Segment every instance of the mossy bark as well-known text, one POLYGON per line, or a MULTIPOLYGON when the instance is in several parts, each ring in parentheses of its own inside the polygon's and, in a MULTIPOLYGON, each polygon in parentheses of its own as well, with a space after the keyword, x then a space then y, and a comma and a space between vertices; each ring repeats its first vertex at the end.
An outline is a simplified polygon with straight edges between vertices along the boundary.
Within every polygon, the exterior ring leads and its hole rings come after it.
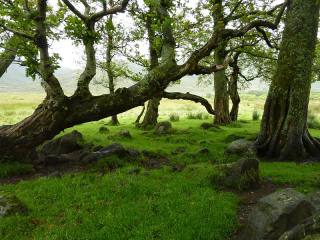
POLYGON ((238 60, 240 53, 239 51, 238 53, 236 53, 233 59, 233 62, 229 65, 233 68, 232 73, 229 79, 228 86, 229 84, 229 90, 228 88, 230 98, 232 102, 232 107, 230 113, 231 122, 232 121, 237 121, 238 118, 239 106, 241 99, 240 101, 240 96, 238 90, 238 82, 240 71, 240 69, 238 65, 238 60))
MULTIPOLYGON (((229 104, 228 83, 227 78, 225 73, 225 69, 220 71, 214 73, 214 106, 215 112, 214 123, 218 125, 223 124, 227 124, 231 122, 231 119, 229 113, 229 104)), ((226 56, 224 44, 222 44, 221 47, 218 47, 215 52, 215 64, 223 65, 226 56)))
MULTIPOLYGON (((221 124, 227 124, 231 122, 229 111, 229 100, 228 87, 228 83, 226 75, 225 70, 222 70, 214 73, 214 107, 215 111, 214 124, 220 125, 221 124)), ((222 0, 216 0, 216 10, 214 16, 214 31, 216 35, 220 35, 224 31, 226 27, 225 23, 222 0)), ((219 46, 215 49, 214 54, 215 65, 224 65, 225 59, 227 55, 226 48, 228 43, 222 39, 219 42, 219 46)))
POLYGON ((307 127, 307 122, 308 106, 311 84, 311 68, 313 61, 316 43, 319 17, 319 4, 314 0, 291 0, 288 5, 287 16, 285 22, 285 26, 276 72, 271 84, 265 105, 263 118, 261 125, 261 131, 256 143, 258 149, 258 153, 262 156, 274 158, 285 161, 301 160, 310 157, 320 157, 320 144, 316 139, 310 136, 307 127))
MULTIPOLYGON (((113 28, 107 28, 107 38, 108 36, 107 42, 106 61, 106 67, 108 78, 108 82, 110 94, 114 94, 115 92, 115 82, 114 84, 115 75, 113 71, 112 64, 112 52, 115 47, 114 44, 113 28)), ((115 126, 121 124, 119 123, 117 115, 113 115, 111 118, 110 124, 115 126)), ((110 15, 107 20, 110 26, 113 26, 113 17, 114 16, 110 15)), ((110 1, 111 4, 113 4, 113 1, 110 1)))
POLYGON ((143 128, 152 127, 153 127, 157 124, 157 120, 159 115, 159 107, 161 98, 159 97, 155 97, 148 101, 148 102, 147 108, 143 121, 141 125, 143 128))

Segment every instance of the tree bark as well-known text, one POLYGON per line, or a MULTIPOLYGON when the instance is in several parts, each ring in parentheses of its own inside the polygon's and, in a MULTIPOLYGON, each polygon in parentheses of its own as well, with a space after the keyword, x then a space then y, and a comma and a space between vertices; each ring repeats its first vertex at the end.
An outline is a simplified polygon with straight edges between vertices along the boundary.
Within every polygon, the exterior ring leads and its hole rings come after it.
POLYGON ((314 0, 293 0, 289 2, 282 41, 276 73, 271 84, 265 105, 260 134, 256 142, 258 153, 262 156, 274 158, 285 161, 303 160, 308 157, 320 157, 320 143, 310 135, 307 129, 307 122, 308 106, 311 84, 311 69, 316 45, 319 16, 319 4, 314 0))
MULTIPOLYGON (((159 65, 157 49, 156 50, 155 37, 155 31, 152 25, 153 21, 151 15, 152 17, 152 8, 151 8, 145 22, 148 35, 150 62, 150 70, 152 70, 153 69, 159 65)), ((159 107, 161 99, 161 97, 155 97, 148 101, 148 102, 145 115, 141 125, 144 128, 153 127, 157 124, 157 120, 159 115, 159 107)))
MULTIPOLYGON (((231 120, 229 113, 229 104, 228 83, 227 78, 225 73, 225 69, 220 71, 214 73, 214 108, 216 112, 214 119, 214 123, 217 125, 224 124, 228 124, 232 121, 231 120)), ((214 55, 215 55, 215 64, 223 64, 224 61, 226 56, 225 51, 224 44, 222 44, 222 46, 217 48, 214 55)))
MULTIPOLYGON (((113 55, 112 57, 112 52, 114 48, 114 44, 113 29, 109 27, 107 27, 107 38, 108 36, 107 43, 106 62, 106 68, 108 77, 109 87, 110 94, 114 94, 115 91, 114 76, 115 75, 113 71, 112 65, 112 61, 113 55)), ((121 124, 119 123, 117 115, 113 115, 111 118, 110 124, 115 126, 121 124)), ((113 26, 113 16, 111 15, 107 19, 109 26, 113 26)), ((113 1, 110 1, 110 4, 113 4, 113 1)))
MULTIPOLYGON (((229 111, 229 104, 228 83, 227 78, 225 73, 225 69, 214 73, 214 108, 216 113, 214 119, 214 124, 218 125, 223 124, 227 124, 231 122, 229 111)), ((214 15, 214 32, 219 36, 226 28, 224 16, 222 0, 216 0, 216 11, 214 15)), ((223 65, 225 61, 227 55, 226 51, 227 41, 222 39, 219 42, 219 46, 215 49, 214 54, 215 65, 223 65)))
POLYGON ((240 53, 241 52, 237 52, 233 58, 233 62, 229 64, 232 68, 232 72, 228 84, 229 82, 229 95, 232 102, 232 108, 230 112, 230 115, 231 121, 236 121, 238 120, 238 116, 240 100, 240 96, 238 90, 238 82, 240 71, 240 69, 238 65, 238 60, 240 53))
POLYGON ((229 82, 229 92, 230 98, 232 102, 232 107, 230 113, 230 117, 231 121, 236 121, 238 120, 239 106, 241 99, 240 101, 240 96, 238 92, 238 83, 236 78, 233 77, 235 76, 231 76, 229 82))
POLYGON ((159 114, 159 107, 161 98, 159 97, 155 97, 148 101, 147 108, 144 118, 142 122, 141 127, 146 128, 150 127, 154 127, 157 123, 157 121, 159 114))

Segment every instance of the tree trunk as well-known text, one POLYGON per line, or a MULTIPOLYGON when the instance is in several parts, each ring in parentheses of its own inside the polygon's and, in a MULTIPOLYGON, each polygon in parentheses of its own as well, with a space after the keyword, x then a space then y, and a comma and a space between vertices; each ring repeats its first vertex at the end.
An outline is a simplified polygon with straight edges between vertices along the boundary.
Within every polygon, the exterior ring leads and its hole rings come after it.
POLYGON ((265 104, 264 113, 261 125, 261 131, 256 143, 259 155, 267 157, 276 158, 285 161, 303 160, 308 157, 319 157, 320 153, 320 144, 315 138, 311 137, 307 129, 307 122, 308 106, 311 84, 311 70, 317 38, 317 34, 319 17, 319 4, 314 0, 293 0, 289 2, 280 52, 277 69, 269 90, 268 96, 265 104))
MULTIPOLYGON (((228 82, 225 74, 225 70, 220 70, 222 71, 215 72, 214 75, 214 106, 215 112, 214 123, 218 125, 223 124, 227 124, 231 122, 231 121, 229 113, 229 101, 228 86, 228 82)), ((215 64, 223 65, 223 64, 225 60, 225 50, 223 44, 221 49, 221 47, 220 47, 216 49, 215 54, 215 64)))
MULTIPOLYGON (((112 57, 113 59, 112 53, 115 47, 114 44, 114 35, 113 37, 114 32, 112 28, 108 27, 107 28, 107 38, 108 36, 107 42, 106 61, 106 68, 108 77, 109 87, 110 94, 114 94, 115 90, 115 82, 114 84, 115 75, 113 71, 112 64, 112 57)), ((115 126, 120 124, 118 120, 118 119, 117 115, 113 115, 111 118, 110 124, 115 126)), ((113 26, 113 17, 111 14, 108 18, 107 22, 109 26, 113 26)), ((110 4, 113 5, 113 1, 110 1, 110 4)))
POLYGON ((153 127, 157 124, 157 120, 159 115, 158 111, 160 103, 161 98, 155 97, 148 101, 147 109, 142 123, 141 126, 141 127, 145 128, 149 127, 153 127))
POLYGON ((231 77, 229 81, 229 92, 230 98, 232 102, 232 107, 230 113, 230 117, 231 121, 237 121, 238 119, 239 106, 240 102, 240 97, 238 92, 237 79, 232 76, 231 77))
MULTIPOLYGON (((225 69, 214 73, 214 107, 215 111, 214 124, 220 125, 221 124, 227 124, 231 122, 229 111, 229 104, 228 83, 227 78, 225 73, 225 69)), ((214 16, 214 32, 218 35, 222 33, 226 29, 224 18, 223 5, 222 0, 216 0, 216 10, 214 16)), ((214 54, 215 65, 224 65, 225 59, 227 55, 226 49, 227 45, 227 41, 223 40, 219 42, 219 46, 215 49, 214 54)))
POLYGON ((238 82, 240 71, 240 69, 238 65, 238 60, 241 53, 242 52, 238 52, 234 55, 233 60, 233 62, 229 64, 231 66, 233 70, 228 83, 229 83, 229 95, 232 102, 232 108, 230 112, 230 117, 231 121, 237 121, 238 119, 239 106, 240 102, 240 98, 238 90, 238 82))

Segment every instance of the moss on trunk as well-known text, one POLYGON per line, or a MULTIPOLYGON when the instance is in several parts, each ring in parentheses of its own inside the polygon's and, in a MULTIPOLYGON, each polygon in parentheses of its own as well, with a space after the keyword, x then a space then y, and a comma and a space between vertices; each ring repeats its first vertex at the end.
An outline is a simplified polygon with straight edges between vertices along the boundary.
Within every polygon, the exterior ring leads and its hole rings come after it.
POLYGON ((263 156, 274 158, 287 161, 300 160, 310 156, 317 157, 320 155, 320 145, 318 141, 311 137, 307 129, 307 122, 308 106, 311 83, 311 70, 317 38, 317 34, 319 17, 319 4, 314 0, 294 0, 289 2, 280 52, 277 69, 269 90, 268 96, 265 105, 264 113, 261 125, 261 131, 257 141, 258 153, 263 156))

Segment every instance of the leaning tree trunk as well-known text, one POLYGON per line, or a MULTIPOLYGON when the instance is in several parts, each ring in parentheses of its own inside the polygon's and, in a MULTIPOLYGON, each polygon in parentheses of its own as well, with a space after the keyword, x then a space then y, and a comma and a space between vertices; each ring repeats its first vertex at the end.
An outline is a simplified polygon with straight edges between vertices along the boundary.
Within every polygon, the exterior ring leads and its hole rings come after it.
POLYGON ((159 115, 159 107, 161 98, 157 97, 155 97, 148 101, 146 112, 143 120, 141 126, 142 127, 144 128, 153 127, 157 124, 157 120, 159 115))
POLYGON ((268 96, 265 104, 264 113, 261 126, 261 132, 256 142, 258 151, 260 155, 286 161, 301 160, 307 157, 320 157, 320 144, 315 138, 311 137, 307 129, 307 122, 308 106, 311 84, 311 70, 317 39, 317 35, 319 16, 319 3, 315 0, 293 0, 289 2, 280 52, 277 69, 269 90, 268 96))

